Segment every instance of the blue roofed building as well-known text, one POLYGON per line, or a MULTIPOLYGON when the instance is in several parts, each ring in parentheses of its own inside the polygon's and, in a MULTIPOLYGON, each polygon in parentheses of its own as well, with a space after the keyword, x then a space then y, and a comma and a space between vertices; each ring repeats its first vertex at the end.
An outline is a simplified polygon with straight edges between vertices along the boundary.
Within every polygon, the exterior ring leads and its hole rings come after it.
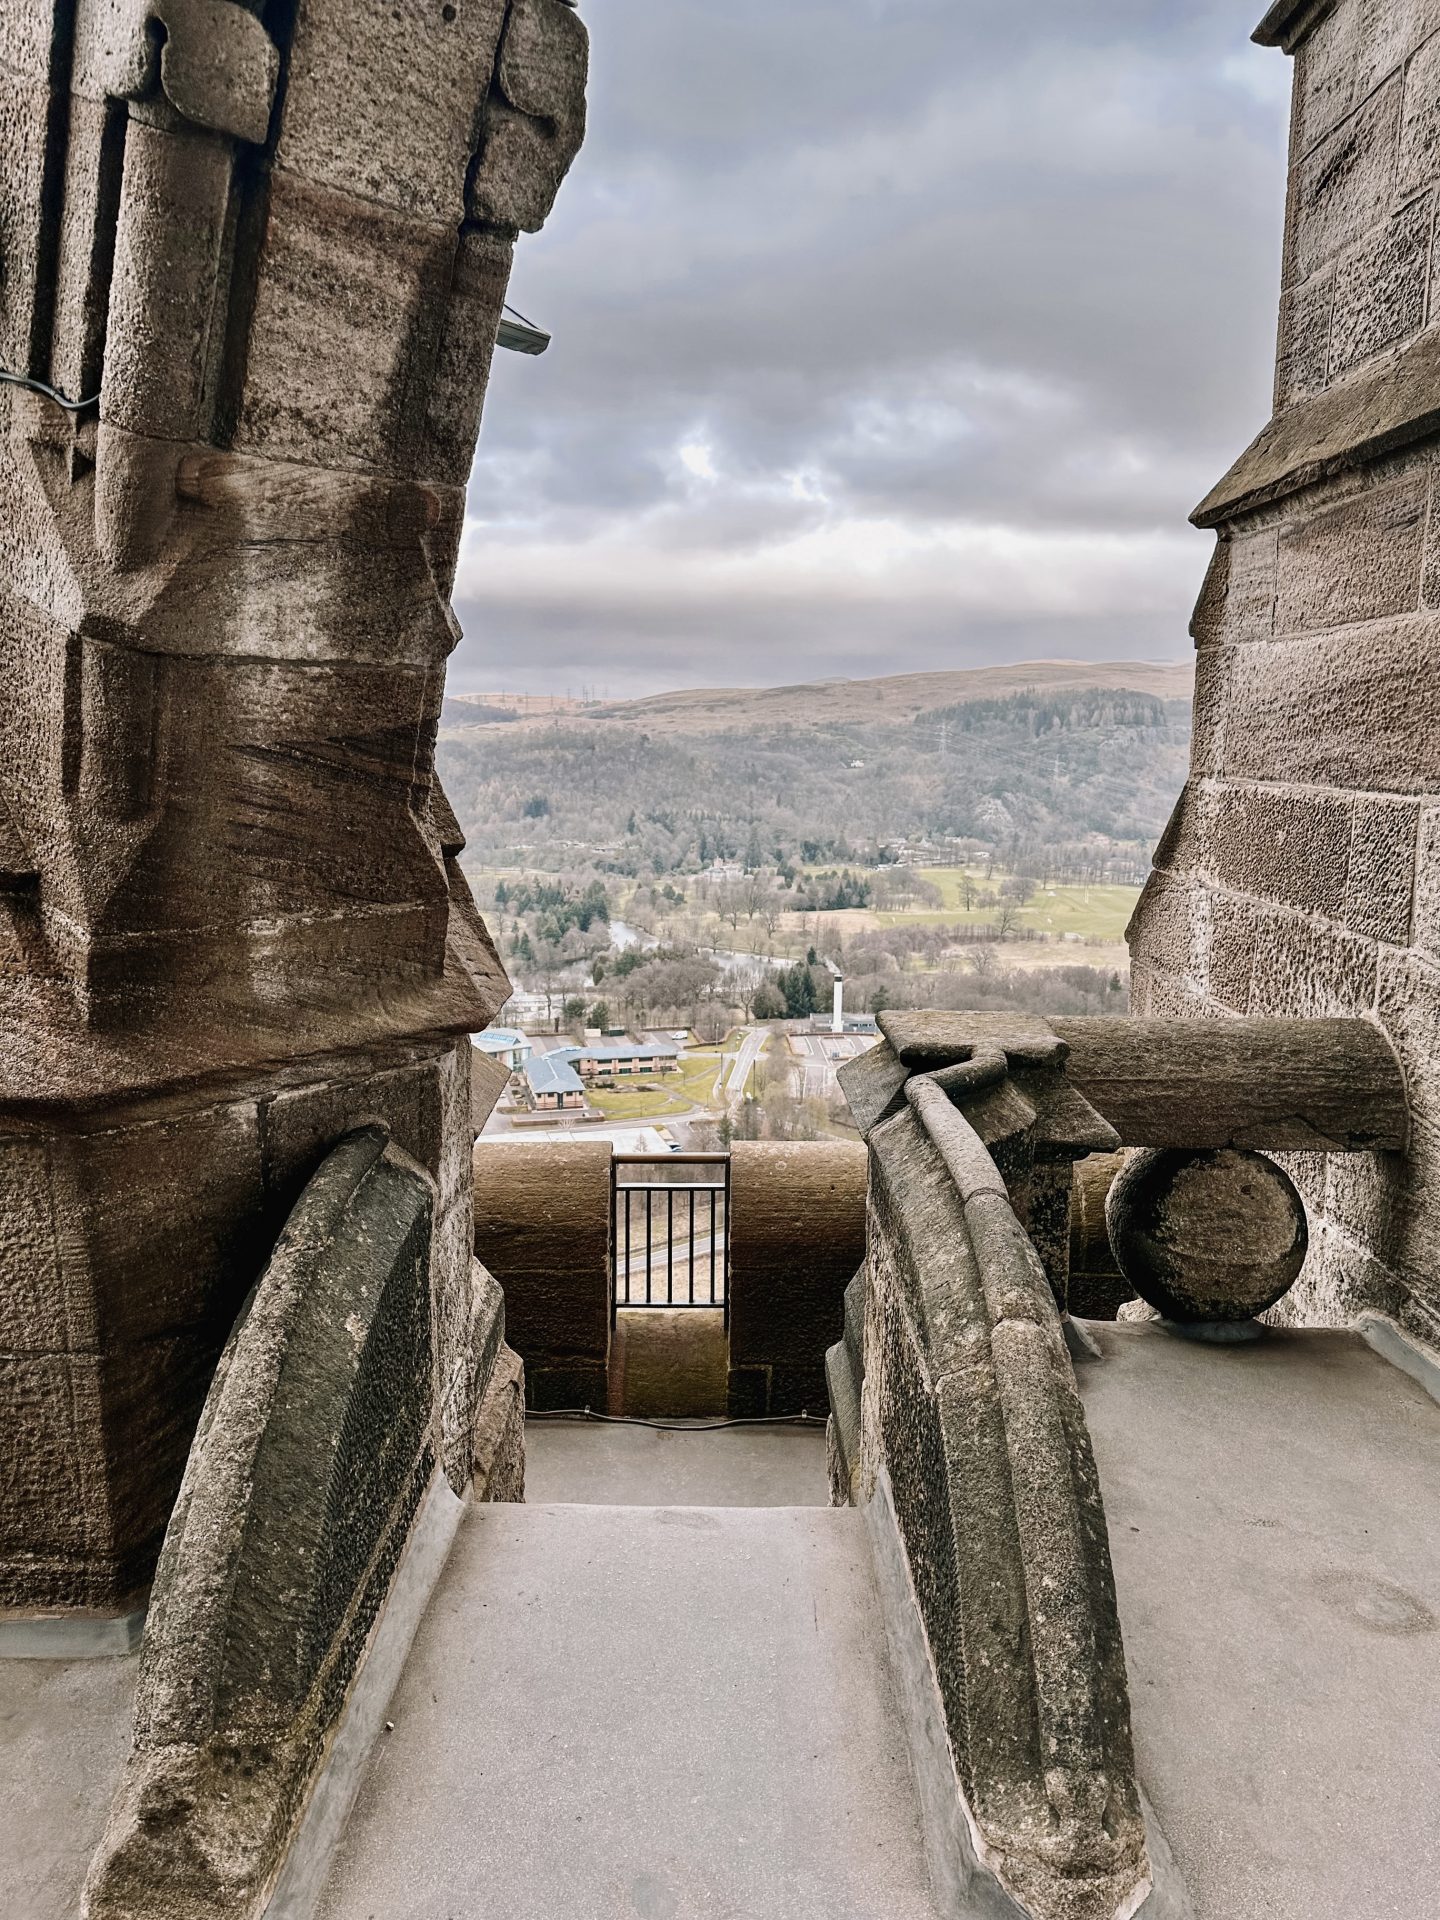
POLYGON ((496 1059, 512 1073, 521 1072, 533 1051, 532 1041, 523 1033, 513 1028, 493 1027, 472 1036, 472 1043, 479 1051, 496 1059))
POLYGON ((584 1085, 569 1057, 571 1048, 533 1055, 525 1062, 523 1073, 530 1104, 538 1111, 582 1110, 586 1104, 584 1085))

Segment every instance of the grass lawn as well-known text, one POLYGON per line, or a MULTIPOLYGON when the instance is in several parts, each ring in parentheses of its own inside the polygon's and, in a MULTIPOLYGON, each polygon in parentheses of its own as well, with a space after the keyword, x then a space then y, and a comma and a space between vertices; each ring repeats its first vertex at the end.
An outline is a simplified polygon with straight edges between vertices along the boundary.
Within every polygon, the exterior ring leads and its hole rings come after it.
MULTIPOLYGON (((1119 944, 1139 896, 1139 888, 1120 885, 1070 885, 1038 890, 1014 917, 1015 936, 1039 932, 1058 940, 1065 935, 1111 945, 1119 944)), ((963 868, 917 869, 941 891, 943 908, 909 912, 856 909, 820 914, 822 942, 826 932, 852 937, 860 931, 909 925, 949 926, 961 937, 967 927, 995 922, 998 908, 975 905, 967 912, 962 905, 963 868)), ((787 915, 783 924, 787 945, 794 949, 815 937, 816 914, 787 915)), ((1003 877, 997 872, 987 884, 974 869, 970 876, 977 892, 999 892, 1003 877)))
POLYGON ((674 1089, 677 1085, 694 1104, 705 1106, 713 1101, 715 1081, 724 1057, 719 1051, 690 1053, 681 1058, 679 1076, 667 1076, 666 1084, 674 1089))
POLYGON ((674 1116, 689 1110, 691 1102, 678 1094, 669 1092, 660 1080, 643 1080, 622 1090, 611 1090, 590 1084, 587 1088, 588 1101, 610 1120, 627 1121, 674 1116))
POLYGON ((1022 911, 1017 924, 1058 935, 1075 934, 1084 939, 1111 942, 1121 941, 1126 927, 1139 899, 1140 889, 1129 885, 1060 886, 1051 891, 1040 890, 1022 911))
MULTIPOLYGON (((1106 941, 1119 940, 1138 899, 1139 888, 1122 885, 1066 885, 1037 890, 1017 915, 1016 926, 1058 934, 1068 933, 1106 941)), ((923 877, 939 888, 946 911, 943 915, 888 913, 876 917, 887 925, 902 924, 907 920, 956 920, 963 924, 995 919, 996 908, 972 908, 968 913, 963 909, 961 887, 966 870, 957 868, 919 869, 923 877)), ((970 869, 969 878, 977 891, 999 892, 1003 879, 997 872, 988 884, 983 881, 982 870, 970 869)))
POLYGON ((715 1079, 722 1057, 717 1051, 685 1055, 679 1073, 644 1077, 611 1091, 591 1084, 587 1091, 590 1102, 610 1119, 622 1121, 679 1116, 690 1113, 694 1107, 709 1107, 713 1104, 715 1079))

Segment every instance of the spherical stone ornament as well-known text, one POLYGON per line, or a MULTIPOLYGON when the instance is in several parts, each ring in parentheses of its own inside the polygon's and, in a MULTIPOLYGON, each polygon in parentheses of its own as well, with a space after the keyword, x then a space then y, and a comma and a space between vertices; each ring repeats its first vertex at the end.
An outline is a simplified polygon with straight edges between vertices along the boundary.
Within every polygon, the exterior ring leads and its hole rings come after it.
POLYGON ((1111 1188, 1106 1205, 1107 1227, 1116 1261, 1134 1290, 1168 1319, 1180 1324, 1241 1322, 1276 1304, 1301 1271, 1308 1245, 1308 1227, 1303 1201, 1289 1176, 1275 1163, 1254 1152, 1229 1148, 1217 1150, 1145 1149, 1132 1154, 1111 1188))

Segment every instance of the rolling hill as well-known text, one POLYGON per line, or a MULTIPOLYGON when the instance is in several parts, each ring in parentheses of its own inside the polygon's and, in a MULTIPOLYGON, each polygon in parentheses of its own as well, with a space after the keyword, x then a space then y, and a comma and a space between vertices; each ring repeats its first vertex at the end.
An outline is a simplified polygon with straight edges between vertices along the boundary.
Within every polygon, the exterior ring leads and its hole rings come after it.
POLYGON ((542 726, 617 723, 639 726, 652 733, 699 734, 756 728, 908 722, 927 712, 1027 692, 1058 694, 1117 689, 1150 695, 1162 701, 1190 700, 1193 688, 1193 663, 1188 659, 1176 662, 1091 662, 1046 660, 1011 665, 755 688, 686 689, 629 701, 592 704, 494 693, 450 696, 441 724, 446 732, 490 725, 542 726))
POLYGON ((1040 662, 1014 666, 769 688, 687 690, 617 704, 506 709, 503 694, 447 699, 436 761, 468 842, 472 868, 614 873, 638 877, 689 874, 726 861, 782 869, 883 861, 902 849, 939 851, 966 841, 988 848, 1007 866, 1036 861, 1050 870, 1139 879, 1187 772, 1191 664, 1040 662))

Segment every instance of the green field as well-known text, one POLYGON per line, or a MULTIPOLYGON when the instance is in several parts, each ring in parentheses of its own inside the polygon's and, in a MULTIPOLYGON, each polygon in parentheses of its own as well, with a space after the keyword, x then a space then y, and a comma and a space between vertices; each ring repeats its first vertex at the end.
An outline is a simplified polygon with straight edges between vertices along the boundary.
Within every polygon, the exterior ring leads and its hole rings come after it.
MULTIPOLYGON (((961 941, 967 928, 995 925, 1001 910, 999 903, 962 907, 965 868, 937 867, 914 870, 939 890, 943 906, 906 909, 867 908, 783 914, 771 935, 764 934, 760 921, 742 918, 734 926, 711 911, 697 921, 693 903, 672 918, 645 918, 661 941, 682 944, 693 937, 708 945, 767 951, 786 961, 802 957, 810 946, 872 930, 911 926, 952 927, 961 941)), ((1117 885, 1064 885, 1037 889, 1025 904, 1011 907, 1010 943, 1033 942, 1036 935, 1053 944, 1031 945, 1020 963, 1027 966, 1057 965, 1085 958, 1073 950, 1079 944, 1119 948, 1139 896, 1138 887, 1117 885)), ((615 1118, 655 1117, 676 1111, 676 1102, 650 1086, 595 1101, 615 1118)), ((997 868, 986 880, 983 867, 971 867, 967 872, 974 894, 999 895, 1007 876, 997 868)), ((634 920, 633 883, 609 880, 613 914, 634 920)), ((523 877, 518 870, 492 871, 473 874, 483 893, 501 877, 514 881, 523 877)), ((695 1104, 710 1104, 709 1088, 693 1089, 695 1104)), ((497 933, 508 933, 503 912, 495 916, 497 933)), ((822 870, 810 868, 808 878, 822 870)))
MULTIPOLYGON (((867 908, 785 915, 776 944, 777 950, 793 956, 815 943, 817 920, 822 931, 851 937, 866 930, 910 926, 951 927, 962 935, 967 928, 996 925, 1000 904, 962 906, 964 868, 934 868, 914 870, 941 891, 942 908, 887 909, 867 908)), ((1139 888, 1120 885, 1063 885, 1048 889, 1039 888, 1023 906, 1012 907, 1011 940, 1021 941, 1038 934, 1060 943, 1067 935, 1073 940, 1115 946, 1123 941, 1124 931, 1139 897, 1139 888)), ((1007 877, 997 869, 986 882, 982 870, 972 869, 969 876, 976 894, 998 894, 1007 877)), ((1056 952, 1055 964, 1071 956, 1056 952)))
POLYGON ((713 1102, 713 1091, 722 1056, 717 1052, 687 1054, 682 1060, 680 1073, 646 1077, 612 1090, 591 1085, 588 1091, 589 1102, 610 1120, 623 1121, 677 1117, 690 1113, 694 1107, 709 1107, 713 1102))
MULTIPOLYGON (((1038 890, 1016 914, 1017 927, 1059 935, 1069 933, 1088 939, 1119 942, 1139 897, 1139 888, 1116 885, 1072 885, 1038 890)), ((903 924, 909 920, 953 921, 966 925, 994 920, 995 908, 974 908, 967 914, 961 907, 963 868, 918 869, 942 893, 945 909, 943 914, 882 913, 874 917, 883 924, 903 924)), ((978 891, 999 891, 1000 875, 993 876, 987 886, 976 869, 969 874, 978 891)))

